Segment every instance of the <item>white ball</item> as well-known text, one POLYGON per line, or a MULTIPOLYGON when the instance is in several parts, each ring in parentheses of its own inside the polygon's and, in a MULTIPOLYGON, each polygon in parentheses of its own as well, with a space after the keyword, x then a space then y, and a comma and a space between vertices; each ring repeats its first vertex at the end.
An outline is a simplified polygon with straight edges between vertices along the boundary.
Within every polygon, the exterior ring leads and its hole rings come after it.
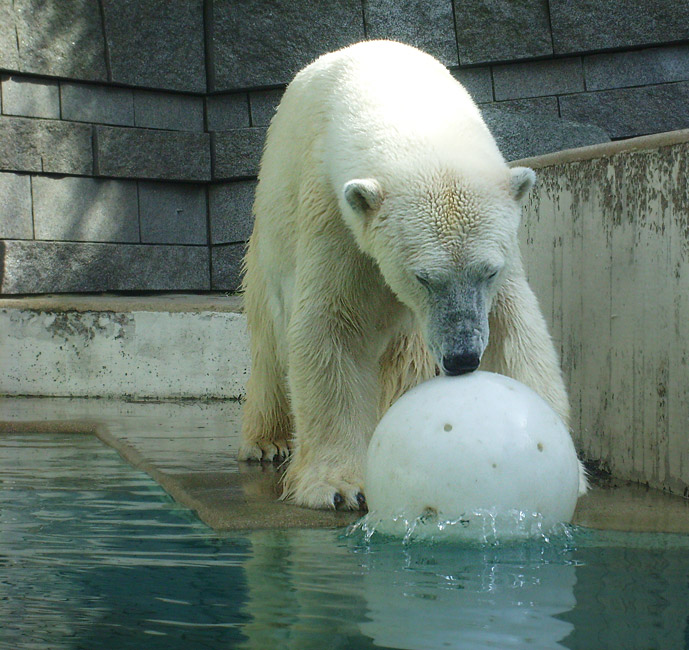
POLYGON ((369 508, 368 527, 389 534, 428 537, 448 536, 484 540, 525 537, 546 533, 560 522, 570 522, 576 505, 579 483, 579 465, 570 434, 561 419, 544 400, 529 388, 513 379, 493 373, 480 371, 456 377, 437 377, 412 389, 395 402, 381 420, 369 445, 366 474, 366 497, 369 508))

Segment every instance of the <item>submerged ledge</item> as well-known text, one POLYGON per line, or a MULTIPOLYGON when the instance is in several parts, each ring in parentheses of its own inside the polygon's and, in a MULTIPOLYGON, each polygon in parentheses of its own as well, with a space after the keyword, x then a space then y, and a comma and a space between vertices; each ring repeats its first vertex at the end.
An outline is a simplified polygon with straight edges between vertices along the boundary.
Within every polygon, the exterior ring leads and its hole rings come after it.
MULTIPOLYGON (((203 522, 219 533, 242 530, 339 527, 347 526, 359 518, 360 513, 308 510, 279 501, 281 469, 277 466, 239 463, 235 459, 239 441, 240 403, 236 401, 130 402, 119 400, 71 398, 15 398, 0 398, 0 435, 39 432, 92 434, 116 450, 127 461, 153 478, 180 504, 194 511, 203 522)), ((640 532, 689 533, 689 500, 625 481, 607 480, 593 486, 589 494, 579 500, 573 523, 595 529, 640 532)))

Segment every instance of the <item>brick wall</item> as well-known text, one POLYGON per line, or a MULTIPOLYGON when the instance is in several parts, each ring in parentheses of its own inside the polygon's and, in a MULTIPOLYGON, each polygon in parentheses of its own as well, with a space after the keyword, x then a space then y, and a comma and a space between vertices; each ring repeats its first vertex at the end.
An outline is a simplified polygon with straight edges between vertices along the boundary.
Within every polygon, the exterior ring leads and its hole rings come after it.
POLYGON ((476 98, 509 159, 602 141, 689 127, 689 0, 577 0, 337 0, 117 0, 0 0, 0 292, 5 294, 86 291, 233 290, 238 286, 240 261, 251 226, 251 203, 261 148, 267 126, 284 89, 295 72, 322 53, 365 38, 393 38, 421 47, 443 61, 476 98))

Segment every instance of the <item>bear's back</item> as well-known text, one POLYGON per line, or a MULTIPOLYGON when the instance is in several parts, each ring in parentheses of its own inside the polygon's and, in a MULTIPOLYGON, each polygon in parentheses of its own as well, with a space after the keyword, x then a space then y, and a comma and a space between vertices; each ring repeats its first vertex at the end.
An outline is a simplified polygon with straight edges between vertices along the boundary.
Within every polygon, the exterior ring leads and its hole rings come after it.
POLYGON ((338 187, 351 178, 388 176, 392 178, 404 176, 401 168, 427 167, 431 164, 473 167, 479 158, 483 164, 503 166, 505 162, 476 105, 462 85, 456 81, 445 67, 431 56, 409 46, 390 41, 368 41, 325 55, 303 70, 294 80, 290 100, 295 100, 292 110, 306 116, 313 134, 323 138, 323 160, 334 185, 338 187))

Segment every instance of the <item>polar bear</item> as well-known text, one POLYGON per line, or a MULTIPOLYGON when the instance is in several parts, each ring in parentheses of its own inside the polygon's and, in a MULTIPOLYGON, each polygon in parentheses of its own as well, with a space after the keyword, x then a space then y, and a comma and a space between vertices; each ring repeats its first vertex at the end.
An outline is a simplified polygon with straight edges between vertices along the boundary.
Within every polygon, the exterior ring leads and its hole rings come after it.
POLYGON ((396 397, 439 370, 452 376, 480 368, 508 375, 532 387, 568 422, 569 406, 557 356, 536 300, 525 279, 517 239, 521 201, 535 182, 534 172, 526 167, 509 169, 470 95, 436 59, 414 48, 390 41, 367 41, 323 56, 297 74, 287 89, 268 130, 254 203, 255 224, 244 261, 244 297, 250 337, 252 366, 243 413, 243 438, 239 460, 274 461, 291 457, 284 478, 284 497, 309 508, 365 509, 363 475, 368 442, 381 415, 396 397))

